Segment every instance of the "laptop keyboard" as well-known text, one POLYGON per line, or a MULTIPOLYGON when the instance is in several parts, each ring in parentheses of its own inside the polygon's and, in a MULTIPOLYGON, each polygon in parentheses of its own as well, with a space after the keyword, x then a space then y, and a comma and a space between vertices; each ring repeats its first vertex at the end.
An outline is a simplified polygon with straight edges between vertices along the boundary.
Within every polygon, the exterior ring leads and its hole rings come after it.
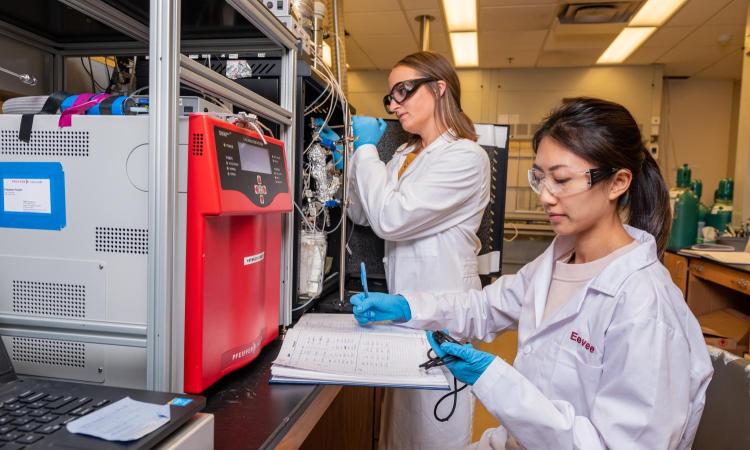
POLYGON ((79 397, 38 392, 28 390, 15 397, 6 398, 0 401, 0 450, 23 449, 64 428, 66 424, 97 409, 110 403, 109 399, 97 399, 90 397, 79 397))

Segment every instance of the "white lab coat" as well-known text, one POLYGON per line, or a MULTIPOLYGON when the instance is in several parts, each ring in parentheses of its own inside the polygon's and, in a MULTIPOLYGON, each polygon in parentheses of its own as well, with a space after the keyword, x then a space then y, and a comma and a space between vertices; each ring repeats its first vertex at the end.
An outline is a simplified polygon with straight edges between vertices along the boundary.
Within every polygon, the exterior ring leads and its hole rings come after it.
MULTIPOLYGON (((401 146, 386 165, 380 160, 375 145, 362 145, 350 159, 352 200, 348 215, 358 225, 369 225, 377 235, 385 240, 385 254, 384 263, 389 291, 393 293, 407 289, 439 293, 459 292, 481 288, 477 270, 477 254, 481 245, 476 233, 489 200, 490 184, 490 163, 486 153, 477 143, 464 139, 456 140, 446 133, 424 149, 399 178, 398 171, 412 147, 401 146)), ((447 392, 401 389, 388 389, 386 393, 381 424, 380 449, 450 449, 461 448, 470 442, 473 411, 473 399, 466 389, 459 396, 456 411, 448 422, 438 422, 433 415, 434 403, 447 392)), ((439 414, 444 417, 450 409, 452 398, 441 403, 439 414)))
POLYGON ((473 386, 473 393, 504 426, 486 431, 474 448, 504 449, 516 447, 513 439, 528 449, 690 449, 705 404, 705 392, 713 371, 699 325, 666 270, 657 260, 655 238, 643 231, 628 226, 626 231, 641 244, 613 262, 545 323, 540 323, 544 311, 554 261, 572 248, 572 239, 558 237, 545 252, 514 275, 504 276, 486 288, 462 294, 436 295, 404 292, 412 312, 411 326, 430 329, 447 327, 457 334, 488 340, 503 330, 518 327, 518 355, 512 367, 497 357, 473 386))

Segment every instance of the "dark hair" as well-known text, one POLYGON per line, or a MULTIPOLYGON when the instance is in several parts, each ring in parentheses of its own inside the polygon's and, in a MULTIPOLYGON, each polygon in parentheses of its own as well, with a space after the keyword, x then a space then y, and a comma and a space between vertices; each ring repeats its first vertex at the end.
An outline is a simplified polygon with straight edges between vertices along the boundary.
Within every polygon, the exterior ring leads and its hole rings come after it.
MULTIPOLYGON (((436 98, 436 117, 440 126, 445 126, 456 137, 477 141, 478 138, 472 121, 462 110, 460 101, 461 93, 460 82, 457 74, 449 60, 440 54, 426 51, 421 51, 406 56, 396 63, 393 67, 403 66, 411 68, 419 72, 421 76, 442 80, 446 83, 446 89, 444 94, 441 98, 433 87, 433 93, 436 98)), ((421 137, 411 134, 408 140, 409 145, 419 144, 421 137)))
POLYGON ((539 130, 535 133, 532 143, 534 151, 538 150, 540 143, 544 137, 550 137, 577 155, 590 162, 596 167, 611 167, 631 170, 633 177, 629 190, 618 201, 619 210, 627 210, 627 224, 646 231, 655 237, 660 258, 667 244, 671 222, 671 215, 668 188, 656 162, 644 145, 638 125, 628 110, 621 105, 613 102, 592 98, 581 97, 567 100, 547 117, 539 130))

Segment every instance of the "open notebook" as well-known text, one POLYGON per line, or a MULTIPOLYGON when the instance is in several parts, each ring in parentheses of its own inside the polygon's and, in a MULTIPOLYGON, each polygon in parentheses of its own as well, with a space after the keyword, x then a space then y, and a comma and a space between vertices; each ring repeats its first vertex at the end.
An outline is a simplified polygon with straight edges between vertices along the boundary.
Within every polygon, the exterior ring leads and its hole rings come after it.
POLYGON ((365 327, 359 326, 353 316, 348 314, 305 314, 294 327, 287 331, 281 350, 271 369, 271 383, 331 384, 402 387, 428 389, 449 389, 449 382, 440 367, 426 371, 417 366, 427 360, 428 343, 424 331, 394 325, 376 324, 365 327))

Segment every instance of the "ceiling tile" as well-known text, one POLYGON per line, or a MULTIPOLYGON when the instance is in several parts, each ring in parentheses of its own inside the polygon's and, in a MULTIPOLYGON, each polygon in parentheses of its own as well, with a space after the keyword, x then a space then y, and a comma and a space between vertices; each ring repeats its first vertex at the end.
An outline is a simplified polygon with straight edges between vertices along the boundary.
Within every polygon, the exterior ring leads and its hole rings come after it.
POLYGON ((480 67, 485 68, 507 68, 522 67, 526 68, 534 66, 536 62, 538 51, 512 51, 508 50, 498 51, 488 51, 483 49, 480 44, 479 55, 480 67))
POLYGON ((343 2, 344 14, 356 12, 392 11, 400 11, 399 0, 379 0, 375 1, 369 0, 345 0, 343 2))
POLYGON ((363 36, 375 36, 395 34, 410 34, 411 30, 405 19, 401 11, 395 11, 392 12, 349 13, 345 17, 345 26, 347 31, 356 37, 363 36))
POLYGON ((556 3, 551 5, 496 7, 480 7, 479 14, 479 30, 499 30, 506 31, 529 30, 545 30, 549 28, 555 19, 557 11, 556 3))
POLYGON ((649 47, 643 46, 638 49, 627 59, 626 64, 639 65, 650 64, 654 63, 663 55, 670 51, 670 47, 649 47))
POLYGON ((676 45, 694 30, 694 27, 675 27, 669 26, 660 28, 641 46, 646 48, 651 47, 666 47, 670 48, 676 45))
POLYGON ((499 31, 479 32, 479 41, 480 47, 484 47, 488 51, 497 51, 501 50, 518 51, 540 50, 544 42, 547 32, 544 30, 537 30, 533 31, 519 31, 513 32, 499 31))
POLYGON ((356 41, 356 40, 350 37, 346 37, 346 61, 349 65, 351 69, 374 69, 376 66, 369 58, 356 41))
POLYGON ((357 41, 362 49, 374 63, 378 69, 386 70, 390 70, 396 62, 404 56, 417 51, 417 46, 411 35, 389 35, 391 36, 368 37, 356 37, 357 41))
POLYGON ((667 22, 667 26, 697 26, 704 23, 715 14, 728 4, 732 0, 690 0, 667 22))
MULTIPOLYGON (((441 6, 441 0, 399 0, 404 10, 417 9, 439 9, 441 6)), ((380 1, 378 0, 369 0, 372 1, 380 1)), ((346 0, 344 1, 350 1, 346 0)))
POLYGON ((559 0, 479 0, 479 7, 494 6, 519 6, 542 5, 557 5, 559 2, 559 0))
POLYGON ((430 50, 451 57, 451 51, 450 44, 448 38, 446 34, 438 33, 431 33, 430 38, 430 50))
POLYGON ((744 41, 744 24, 742 25, 707 25, 699 27, 682 41, 679 45, 698 46, 734 47, 743 45, 744 41), (729 39, 726 42, 720 43, 720 37, 725 37, 729 39))
POLYGON ((703 68, 704 64, 697 60, 691 61, 683 61, 666 64, 664 64, 664 68, 663 75, 666 77, 688 77, 692 76, 698 72, 703 68))
POLYGON ((537 62, 537 67, 566 67, 593 66, 601 54, 601 50, 580 49, 582 50, 554 51, 546 51, 542 52, 537 62))
POLYGON ((747 16, 749 4, 747 0, 734 0, 727 5, 706 23, 708 25, 740 25, 744 26, 747 16))
POLYGON ((694 77, 698 78, 725 79, 731 79, 740 80, 742 77, 743 53, 740 48, 738 50, 728 55, 714 64, 696 73, 694 77))
POLYGON ((735 52, 738 48, 732 48, 713 46, 690 46, 682 43, 659 58, 657 62, 665 64, 665 75, 672 76, 691 76, 695 74, 699 71, 710 66, 731 54, 735 52))

